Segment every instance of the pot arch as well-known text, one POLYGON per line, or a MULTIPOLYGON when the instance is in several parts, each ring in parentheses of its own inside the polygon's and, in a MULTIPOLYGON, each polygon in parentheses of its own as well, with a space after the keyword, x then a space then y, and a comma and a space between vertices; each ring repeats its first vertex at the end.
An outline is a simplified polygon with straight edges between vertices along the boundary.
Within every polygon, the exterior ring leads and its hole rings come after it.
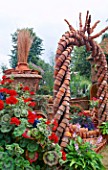
POLYGON ((108 118, 107 112, 108 110, 108 105, 107 98, 108 100, 107 83, 107 62, 104 53, 101 48, 94 40, 94 38, 96 38, 106 31, 108 27, 107 27, 94 36, 91 36, 95 28, 99 22, 98 20, 91 28, 90 26, 91 20, 91 16, 87 10, 87 12, 86 19, 84 27, 82 26, 81 13, 79 15, 79 30, 75 30, 72 25, 71 26, 67 20, 65 20, 68 25, 70 30, 62 35, 61 39, 58 43, 57 51, 56 52, 55 60, 54 79, 55 77, 54 84, 54 90, 53 88, 54 96, 54 101, 53 106, 54 118, 58 123, 58 127, 55 131, 59 138, 59 143, 63 143, 64 141, 63 135, 64 137, 68 126, 69 120, 69 113, 70 105, 69 107, 70 95, 70 85, 69 87, 70 79, 70 70, 69 65, 71 61, 71 53, 73 49, 74 46, 79 46, 77 47, 83 46, 85 45, 87 51, 91 51, 91 55, 93 59, 96 66, 97 72, 96 77, 97 75, 97 84, 98 88, 97 93, 97 97, 99 100, 99 106, 97 111, 94 107, 92 113, 94 118, 95 117, 100 122, 102 122, 102 117, 104 116, 107 120, 108 118))

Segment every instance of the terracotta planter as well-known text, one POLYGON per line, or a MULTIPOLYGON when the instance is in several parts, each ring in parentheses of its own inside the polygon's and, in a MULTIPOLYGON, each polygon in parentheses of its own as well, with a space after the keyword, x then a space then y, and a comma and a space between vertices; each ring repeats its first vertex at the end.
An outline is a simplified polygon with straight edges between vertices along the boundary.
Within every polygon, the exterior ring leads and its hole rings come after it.
POLYGON ((13 88, 14 88, 20 83, 24 85, 22 86, 28 86, 31 92, 32 91, 36 92, 38 90, 39 82, 42 77, 41 75, 33 74, 8 74, 10 75, 6 75, 7 79, 12 77, 13 75, 14 79, 14 80, 12 84, 13 88))
POLYGON ((102 133, 103 140, 104 139, 106 139, 106 140, 108 144, 108 134, 103 135, 102 133))
POLYGON ((17 64, 16 70, 28 70, 29 69, 28 64, 24 62, 21 62, 17 64))
POLYGON ((81 98, 74 98, 70 100, 70 104, 71 106, 77 104, 79 104, 81 106, 83 106, 81 107, 85 110, 88 110, 89 108, 89 102, 88 97, 83 97, 81 98))

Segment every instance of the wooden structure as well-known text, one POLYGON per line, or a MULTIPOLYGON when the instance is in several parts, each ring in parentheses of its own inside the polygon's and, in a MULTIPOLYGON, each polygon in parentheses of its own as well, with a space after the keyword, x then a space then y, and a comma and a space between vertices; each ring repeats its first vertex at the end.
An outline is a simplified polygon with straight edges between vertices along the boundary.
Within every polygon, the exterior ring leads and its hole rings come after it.
POLYGON ((95 64, 97 80, 97 84, 98 88, 96 96, 99 100, 99 105, 98 109, 94 108, 92 112, 93 116, 97 118, 99 123, 103 121, 104 120, 108 120, 108 105, 107 78, 107 63, 105 55, 102 49, 94 40, 94 39, 98 37, 108 29, 108 27, 107 27, 95 35, 91 35, 94 31, 95 28, 100 21, 98 21, 91 27, 90 22, 91 24, 91 15, 89 15, 89 11, 87 11, 86 19, 85 22, 84 26, 82 25, 81 12, 79 15, 79 30, 75 30, 73 26, 66 20, 65 20, 68 25, 70 30, 62 35, 62 36, 58 44, 58 45, 55 58, 55 62, 54 79, 55 77, 54 86, 54 102, 53 106, 54 118, 58 122, 59 126, 58 127, 55 131, 59 138, 59 142, 62 147, 66 146, 68 142, 68 133, 69 129, 68 125, 69 121, 69 113, 70 105, 69 107, 70 95, 70 89, 69 85, 70 81, 70 69, 69 67, 71 59, 71 53, 74 46, 79 46, 77 47, 83 46, 85 45, 87 51, 91 51, 92 53, 91 55, 95 64))

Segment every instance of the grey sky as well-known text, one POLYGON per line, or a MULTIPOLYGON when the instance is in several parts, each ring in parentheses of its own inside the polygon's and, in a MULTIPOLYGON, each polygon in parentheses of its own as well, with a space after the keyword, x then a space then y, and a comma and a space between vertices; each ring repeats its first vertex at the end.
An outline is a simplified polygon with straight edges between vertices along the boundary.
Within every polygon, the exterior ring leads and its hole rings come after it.
POLYGON ((37 35, 38 36, 42 39, 43 39, 43 43, 45 50, 43 57, 47 59, 50 54, 51 51, 55 53, 55 52, 57 45, 59 39, 64 32, 68 30, 68 28, 65 22, 64 21, 65 18, 70 21, 73 26, 77 29, 78 29, 78 22, 79 12, 82 12, 83 17, 83 21, 85 21, 85 15, 87 10, 89 10, 91 15, 92 15, 92 23, 93 23, 98 20, 101 20, 96 30, 96 32, 98 32, 103 28, 108 25, 108 21, 107 23, 106 20, 108 17, 108 0, 55 0, 0 0, 0 63, 6 63, 7 65, 9 57, 8 56, 12 47, 11 38, 11 34, 15 32, 17 28, 21 28, 28 27, 33 28, 37 35))

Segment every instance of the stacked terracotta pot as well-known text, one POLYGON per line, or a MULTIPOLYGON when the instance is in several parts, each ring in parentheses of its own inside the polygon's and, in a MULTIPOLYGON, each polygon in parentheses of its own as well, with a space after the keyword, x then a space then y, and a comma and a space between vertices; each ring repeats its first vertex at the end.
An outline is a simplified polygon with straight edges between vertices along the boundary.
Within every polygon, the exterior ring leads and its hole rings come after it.
POLYGON ((96 44, 96 43, 93 39, 97 37, 102 34, 102 33, 108 29, 108 27, 103 30, 99 33, 93 36, 90 36, 90 33, 92 33, 98 22, 95 23, 93 27, 90 28, 90 17, 87 12, 86 21, 84 27, 82 27, 82 21, 80 16, 80 27, 79 31, 74 29, 69 23, 70 22, 66 21, 68 24, 70 29, 71 30, 62 35, 62 36, 58 44, 55 60, 55 68, 54 75, 55 79, 54 84, 54 103, 53 107, 54 115, 54 119, 56 119, 59 125, 56 131, 56 135, 57 134, 59 138, 59 142, 63 148, 64 147, 66 146, 68 142, 68 136, 67 136, 69 120, 69 113, 70 105, 69 107, 70 93, 70 89, 69 85, 70 79, 70 65, 71 57, 70 57, 73 46, 77 46, 79 47, 85 45, 87 50, 88 51, 92 51, 92 54, 91 54, 96 65, 97 71, 97 75, 98 79, 97 82, 98 86, 97 97, 99 99, 99 103, 98 112, 95 112, 93 108, 92 114, 97 118, 98 118, 99 122, 106 120, 108 117, 108 111, 107 113, 108 108, 108 104, 107 99, 108 99, 107 86, 107 64, 105 56, 100 46, 96 44), (87 32, 88 36, 85 35, 85 32, 87 32))

